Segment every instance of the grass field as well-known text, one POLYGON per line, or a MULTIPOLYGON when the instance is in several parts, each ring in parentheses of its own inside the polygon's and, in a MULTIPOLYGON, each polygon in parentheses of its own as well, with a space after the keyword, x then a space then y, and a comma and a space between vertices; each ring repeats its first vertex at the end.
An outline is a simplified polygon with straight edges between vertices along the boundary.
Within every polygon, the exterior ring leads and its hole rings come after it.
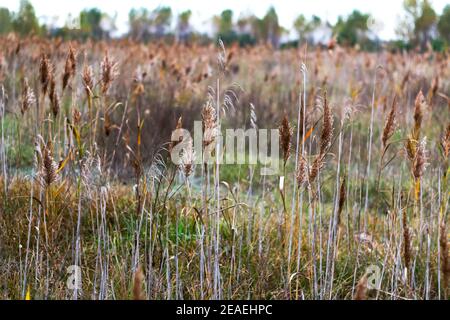
POLYGON ((7 299, 359 299, 449 299, 450 266, 448 221, 450 188, 450 59, 447 52, 368 53, 346 48, 318 49, 305 48, 278 50, 262 45, 249 48, 152 43, 146 45, 125 40, 81 43, 47 39, 0 37, 0 110, 1 132, 0 159, 0 298, 7 299), (195 120, 211 133, 204 136, 200 154, 218 141, 218 135, 228 129, 280 129, 280 169, 277 175, 261 175, 261 164, 193 163, 193 148, 184 149, 181 165, 175 165, 168 154, 180 141, 171 141, 171 130, 183 128, 193 131, 195 120))

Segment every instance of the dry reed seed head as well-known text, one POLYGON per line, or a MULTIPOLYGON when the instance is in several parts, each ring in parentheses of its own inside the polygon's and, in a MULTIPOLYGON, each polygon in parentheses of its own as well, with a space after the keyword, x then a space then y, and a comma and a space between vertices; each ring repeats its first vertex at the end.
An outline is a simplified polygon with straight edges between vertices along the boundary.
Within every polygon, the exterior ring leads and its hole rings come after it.
POLYGON ((403 235, 403 249, 404 261, 406 270, 410 269, 409 268, 411 257, 411 240, 409 227, 407 221, 406 209, 403 213, 402 219, 403 235))
POLYGON ((433 79, 431 83, 431 85, 428 94, 428 103, 431 104, 433 98, 436 94, 438 90, 439 86, 439 75, 436 75, 433 79))
POLYGON ((58 96, 56 87, 56 83, 55 79, 53 75, 51 75, 50 84, 50 88, 49 95, 52 112, 55 118, 58 114, 60 109, 60 101, 58 96))
POLYGON ((36 101, 36 99, 33 91, 29 86, 27 77, 26 79, 25 77, 23 81, 22 94, 22 99, 21 110, 22 116, 29 109, 31 105, 33 105, 36 101))
POLYGON ((346 176, 344 176, 341 183, 340 187, 339 196, 338 208, 337 225, 340 225, 341 219, 341 214, 343 210, 344 205, 346 200, 346 176))
POLYGON ((297 186, 300 188, 305 184, 308 182, 308 165, 306 160, 301 154, 299 157, 298 164, 296 172, 297 186))
POLYGON ((442 137, 441 141, 441 145, 443 153, 445 158, 448 158, 450 153, 450 122, 447 126, 446 130, 442 137))
POLYGON ((418 145, 413 165, 413 174, 415 179, 418 180, 421 178, 425 170, 427 164, 426 143, 426 138, 423 138, 418 145))
POLYGON ((109 136, 111 132, 112 127, 113 125, 111 121, 110 116, 108 112, 107 111, 104 115, 104 131, 106 136, 109 136))
POLYGON ((81 122, 81 112, 76 108, 74 108, 72 112, 72 116, 73 122, 75 125, 79 125, 81 122))
POLYGON ((136 300, 144 300, 145 298, 142 287, 143 287, 143 285, 144 275, 140 266, 136 269, 136 270, 134 274, 133 293, 133 299, 136 300))
POLYGON ((47 92, 48 86, 53 69, 47 55, 43 54, 42 54, 40 62, 39 75, 39 77, 42 89, 43 95, 45 96, 47 92))
POLYGON ((217 136, 218 132, 217 120, 215 108, 213 107, 209 101, 204 105, 201 114, 202 118, 203 136, 203 147, 207 147, 214 142, 217 136))
POLYGON ((118 68, 118 64, 109 58, 108 52, 106 52, 106 54, 104 58, 101 63, 101 79, 102 93, 105 94, 107 93, 109 89, 112 82, 116 79, 119 74, 118 68))
MULTIPOLYGON (((173 148, 181 142, 182 142, 183 138, 184 137, 180 136, 178 141, 171 141, 169 145, 169 152, 171 152, 173 148)), ((182 129, 182 116, 180 116, 178 120, 176 125, 175 130, 182 129)))
POLYGON ((281 123, 279 127, 279 131, 281 148, 283 153, 284 163, 286 164, 287 161, 290 156, 291 150, 291 141, 293 133, 293 129, 289 122, 287 114, 285 113, 281 123))
POLYGON ((42 153, 43 158, 42 161, 41 172, 40 174, 42 182, 44 186, 48 187, 57 180, 58 180, 58 173, 57 175, 58 166, 54 159, 53 158, 51 150, 49 146, 47 145, 48 146, 44 146, 44 149, 42 153))
POLYGON ((395 130, 396 125, 396 121, 395 117, 396 109, 397 98, 395 95, 392 105, 391 110, 386 121, 383 131, 382 138, 382 142, 384 149, 386 146, 387 142, 392 136, 395 130))
POLYGON ((323 126, 321 136, 320 150, 320 154, 324 154, 328 151, 327 150, 331 145, 331 143, 333 135, 333 115, 332 115, 330 107, 327 100, 327 95, 325 91, 324 96, 324 101, 323 126))
POLYGON ((309 182, 312 183, 317 177, 321 169, 323 168, 324 164, 324 159, 325 155, 323 154, 319 154, 315 159, 312 166, 311 166, 309 174, 309 182))
POLYGON ((358 284, 357 284, 354 296, 354 300, 367 300, 367 284, 368 280, 367 275, 366 273, 358 282, 358 284))
POLYGON ((408 138, 406 139, 405 146, 407 156, 410 161, 414 161, 416 152, 416 142, 412 137, 411 135, 408 135, 408 138))
POLYGON ((88 97, 92 95, 92 92, 94 84, 93 85, 94 81, 93 72, 92 66, 84 64, 82 75, 83 85, 85 89, 86 93, 86 94, 88 97))
POLYGON ((424 95, 423 95, 422 91, 419 91, 418 95, 417 95, 415 100, 414 117, 414 124, 413 137, 416 141, 419 140, 420 136, 420 130, 423 118, 423 110, 426 104, 424 95))
POLYGON ((64 91, 69 82, 70 79, 73 78, 76 72, 76 53, 72 46, 71 47, 70 45, 68 54, 66 59, 64 73, 62 79, 62 90, 64 91))
POLYGON ((191 138, 189 138, 185 143, 185 147, 182 152, 181 157, 181 164, 180 168, 182 171, 185 177, 188 178, 192 173, 194 169, 194 165, 195 155, 193 147, 193 142, 191 138))

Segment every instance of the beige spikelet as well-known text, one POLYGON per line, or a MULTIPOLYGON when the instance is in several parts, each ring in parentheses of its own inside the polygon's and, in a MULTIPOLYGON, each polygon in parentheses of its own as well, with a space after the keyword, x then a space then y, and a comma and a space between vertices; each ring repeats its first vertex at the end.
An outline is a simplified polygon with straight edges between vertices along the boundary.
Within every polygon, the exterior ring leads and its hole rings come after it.
POLYGON ((139 266, 135 272, 134 276, 133 293, 133 299, 136 300, 144 300, 145 298, 145 296, 142 289, 143 285, 144 275, 140 266, 139 266))
POLYGON ((368 279, 366 273, 359 281, 356 287, 355 293, 353 299, 356 300, 367 300, 367 283, 368 279))

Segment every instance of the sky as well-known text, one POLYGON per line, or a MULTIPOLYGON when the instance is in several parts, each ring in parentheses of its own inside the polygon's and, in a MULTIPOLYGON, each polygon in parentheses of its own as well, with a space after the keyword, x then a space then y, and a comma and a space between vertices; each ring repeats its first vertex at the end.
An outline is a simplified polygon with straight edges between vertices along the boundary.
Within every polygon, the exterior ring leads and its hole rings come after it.
MULTIPOLYGON (((128 13, 131 8, 139 8, 144 7, 151 10, 160 6, 170 6, 175 15, 189 8, 192 12, 191 23, 196 30, 203 32, 211 32, 211 17, 226 9, 233 9, 236 20, 240 14, 248 14, 253 13, 261 18, 270 6, 274 6, 279 17, 280 24, 288 30, 291 30, 291 35, 296 33, 292 30, 292 23, 299 14, 304 14, 308 19, 314 14, 333 23, 337 20, 338 15, 347 16, 354 8, 372 15, 377 33, 382 40, 396 39, 395 29, 400 17, 403 15, 402 0, 282 0, 229 0, 225 1, 211 0, 124 0, 78 0, 74 1, 54 0, 30 0, 41 22, 51 22, 58 26, 64 25, 68 15, 77 16, 80 11, 87 8, 97 7, 112 16, 117 15, 116 25, 118 29, 117 34, 124 34, 128 28, 128 13)), ((11 10, 17 11, 21 0, 0 0, 0 7, 6 7, 11 10)), ((441 13, 446 4, 450 4, 450 0, 430 0, 437 13, 441 13)))

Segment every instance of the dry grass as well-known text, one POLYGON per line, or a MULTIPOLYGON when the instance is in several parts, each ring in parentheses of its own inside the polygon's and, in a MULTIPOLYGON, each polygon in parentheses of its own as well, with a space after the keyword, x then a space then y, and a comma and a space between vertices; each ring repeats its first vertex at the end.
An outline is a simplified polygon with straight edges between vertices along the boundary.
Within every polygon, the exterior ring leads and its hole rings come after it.
POLYGON ((81 43, 35 38, 19 39, 12 35, 0 38, 0 88, 1 131, 0 224, 0 298, 23 299, 29 287, 32 299, 218 299, 448 299, 449 271, 448 246, 449 163, 450 137, 449 120, 450 60, 448 54, 410 52, 403 54, 362 52, 333 45, 327 50, 278 50, 261 45, 252 48, 150 44, 144 45, 126 40, 81 43), (195 151, 205 154, 226 128, 274 128, 279 125, 282 164, 279 176, 260 176, 260 165, 226 165, 204 161, 202 166, 194 166, 195 151), (205 133, 201 149, 194 149, 193 141, 169 141, 173 128, 192 130, 194 120, 201 121, 205 133), (78 265, 82 271, 82 287, 74 292, 66 286, 67 266, 78 265), (373 264, 381 269, 380 290, 368 288, 366 269, 373 264), (175 166, 167 153, 181 142, 189 146, 182 154, 182 165, 175 166), (293 65, 305 63, 300 73, 293 65))

